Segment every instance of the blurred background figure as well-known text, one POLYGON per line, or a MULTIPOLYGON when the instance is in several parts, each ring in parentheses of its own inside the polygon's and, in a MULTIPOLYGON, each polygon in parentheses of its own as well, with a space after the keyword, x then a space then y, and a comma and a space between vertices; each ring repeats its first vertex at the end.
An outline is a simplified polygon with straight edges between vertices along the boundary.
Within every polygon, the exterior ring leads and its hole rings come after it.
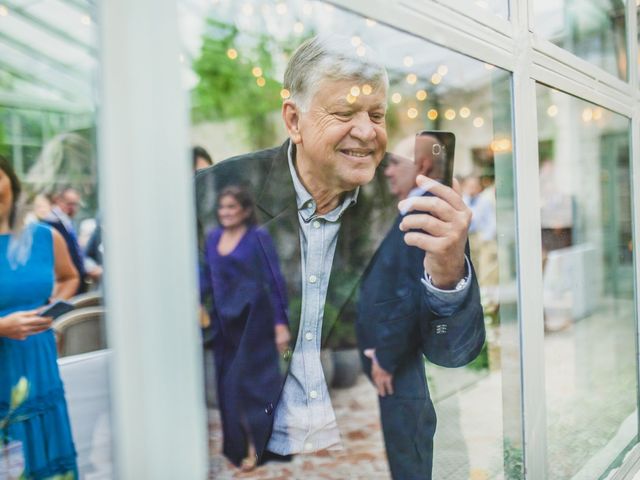
POLYGON ((481 287, 498 284, 498 276, 495 200, 490 197, 494 195, 494 189, 484 190, 480 178, 472 175, 465 178, 461 183, 464 203, 472 210, 472 218, 469 230, 469 240, 472 258, 476 267, 481 287))
POLYGON ((261 406, 267 392, 274 392, 265 398, 273 398, 281 387, 283 379, 280 371, 278 354, 288 349, 290 337, 288 326, 286 288, 272 240, 268 232, 257 226, 254 202, 249 192, 241 187, 232 186, 224 188, 217 198, 217 214, 219 225, 207 234, 204 249, 204 259, 201 274, 201 297, 203 305, 207 306, 211 320, 212 340, 218 384, 219 405, 223 428, 224 452, 229 458, 238 460, 243 471, 251 470, 256 467, 255 432, 261 432, 270 425, 270 417, 250 418, 247 414, 257 401, 261 406), (248 310, 256 313, 247 317, 248 310), (260 308, 249 309, 249 304, 260 308))
POLYGON ((195 146, 192 151, 193 167, 194 173, 200 170, 208 167, 212 165, 213 163, 212 159, 208 152, 204 148, 199 146, 195 146))
POLYGON ((93 281, 97 281, 101 278, 102 270, 99 266, 93 264, 85 265, 85 255, 79 243, 78 236, 72 221, 82 204, 80 195, 78 191, 70 187, 66 187, 57 193, 53 199, 53 206, 49 214, 44 221, 60 232, 65 240, 75 268, 80 278, 80 284, 76 293, 83 293, 87 291, 89 283, 93 281), (86 269, 88 265, 91 269, 86 269))
POLYGON ((62 237, 58 232, 40 223, 23 224, 20 200, 21 185, 10 164, 0 156, 0 419, 9 418, 9 424, 3 436, 8 435, 10 441, 21 443, 25 466, 24 474, 19 478, 40 479, 59 477, 77 479, 76 456, 69 421, 63 387, 58 370, 54 334, 50 328, 52 319, 38 315, 42 306, 57 299, 68 299, 76 292, 79 280, 62 237), (28 383, 26 399, 16 410, 11 410, 12 390, 23 377, 28 383))

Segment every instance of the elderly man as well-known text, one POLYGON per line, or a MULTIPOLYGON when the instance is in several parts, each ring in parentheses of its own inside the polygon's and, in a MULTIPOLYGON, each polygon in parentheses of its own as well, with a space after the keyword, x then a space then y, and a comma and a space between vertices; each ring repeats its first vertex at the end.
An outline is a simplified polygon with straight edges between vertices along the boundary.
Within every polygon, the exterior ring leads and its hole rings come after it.
MULTIPOLYGON (((347 38, 335 36, 330 39, 315 37, 302 44, 291 57, 285 73, 284 86, 291 94, 282 105, 282 117, 290 138, 280 147, 231 158, 199 173, 196 178, 199 224, 204 229, 215 225, 215 199, 218 191, 231 184, 242 184, 254 192, 262 226, 273 239, 286 281, 292 348, 282 356, 287 368, 282 383, 268 391, 252 392, 242 399, 248 423, 255 422, 249 436, 261 461, 306 452, 342 448, 339 432, 320 361, 320 350, 340 329, 335 326, 354 322, 361 305, 389 313, 388 322, 411 316, 410 343, 377 350, 377 363, 392 375, 404 360, 424 353, 437 363, 450 366, 468 363, 480 349, 484 339, 484 329, 477 291, 464 250, 471 214, 455 191, 421 176, 417 180, 435 196, 418 198, 402 206, 410 212, 399 225, 405 243, 423 252, 420 258, 412 257, 421 272, 410 285, 390 285, 384 296, 358 300, 359 284, 383 237, 377 232, 385 232, 394 219, 376 211, 388 195, 382 181, 372 182, 386 149, 387 139, 385 124, 388 82, 386 70, 370 56, 358 57, 347 38)), ((414 435, 417 428, 436 423, 430 402, 420 417, 406 416, 406 436, 414 435)), ((229 445, 225 442, 224 453, 237 465, 248 450, 245 442, 229 445)), ((238 350, 238 357, 252 356, 250 324, 238 350)), ((251 318, 256 306, 250 303, 234 309, 242 319, 251 318)), ((214 291, 213 317, 224 317, 225 312, 218 310, 214 291)), ((431 478, 430 470, 421 472, 420 478, 431 478)), ((377 329, 377 319, 364 328, 377 329)), ((366 313, 358 323, 366 322, 366 313)))

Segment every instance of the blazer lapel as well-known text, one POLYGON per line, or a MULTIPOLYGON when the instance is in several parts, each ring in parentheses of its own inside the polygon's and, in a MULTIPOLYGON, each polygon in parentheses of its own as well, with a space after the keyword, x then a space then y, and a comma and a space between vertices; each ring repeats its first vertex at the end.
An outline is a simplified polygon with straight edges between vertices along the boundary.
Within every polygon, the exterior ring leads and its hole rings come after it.
POLYGON ((294 345, 297 337, 300 321, 302 297, 301 258, 298 217, 297 213, 295 189, 290 174, 287 155, 289 144, 288 139, 278 151, 274 157, 262 190, 259 195, 256 202, 263 221, 260 225, 269 231, 278 255, 280 269, 285 279, 289 309, 289 325, 292 342, 294 345))

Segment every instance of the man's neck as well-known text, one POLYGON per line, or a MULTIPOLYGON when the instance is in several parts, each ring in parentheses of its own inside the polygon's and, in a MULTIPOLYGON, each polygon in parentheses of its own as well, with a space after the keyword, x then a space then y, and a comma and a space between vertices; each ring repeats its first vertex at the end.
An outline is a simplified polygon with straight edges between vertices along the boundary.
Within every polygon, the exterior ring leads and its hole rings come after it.
POLYGON ((302 159, 294 158, 293 161, 296 173, 301 183, 313 198, 316 204, 316 210, 318 214, 323 215, 335 209, 340 203, 344 190, 328 187, 321 182, 321 174, 312 168, 302 159))

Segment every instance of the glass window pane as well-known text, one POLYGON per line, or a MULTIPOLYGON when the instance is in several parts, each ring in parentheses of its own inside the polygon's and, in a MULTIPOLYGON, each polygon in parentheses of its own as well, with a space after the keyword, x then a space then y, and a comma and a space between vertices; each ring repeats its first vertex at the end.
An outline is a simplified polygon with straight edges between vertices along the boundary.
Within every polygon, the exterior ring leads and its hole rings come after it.
POLYGON ((472 4, 484 10, 486 10, 504 19, 509 19, 509 5, 508 0, 467 0, 469 4, 472 4))
POLYGON ((565 49, 622 79, 627 80, 627 49, 625 19, 625 2, 621 0, 613 0, 609 2, 599 1, 569 0, 558 1, 554 0, 533 0, 535 20, 535 34, 565 49))
POLYGON ((628 119, 603 108, 544 86, 537 86, 538 101, 544 309, 549 478, 601 478, 624 451, 636 442, 637 428, 636 348, 630 159, 630 123, 628 119))
MULTIPOLYGON (((24 208, 19 208, 11 233, 21 232, 19 243, 27 248, 8 250, 7 233, 0 230, 0 317, 19 311, 42 307, 56 297, 68 300, 77 308, 55 319, 50 330, 32 333, 24 342, 17 342, 0 331, 0 421, 3 425, 1 446, 0 478, 60 477, 77 467, 78 478, 111 478, 114 472, 111 451, 108 351, 106 347, 105 310, 102 300, 102 245, 100 233, 96 147, 95 67, 97 63, 97 31, 92 3, 46 0, 35 3, 21 1, 0 4, 0 155, 8 160, 21 183, 24 208), (9 416, 9 429, 4 430, 11 389, 22 376, 28 381, 30 394, 19 410, 9 416), (13 445, 23 445, 12 450, 10 459, 25 469, 24 475, 6 471, 4 441, 6 432, 13 445), (52 248, 53 231, 59 232, 63 247, 60 251, 52 248), (21 259, 13 256, 14 251, 29 252, 21 259)), ((6 191, 2 191, 0 205, 0 218, 6 213, 6 191)))
MULTIPOLYGON (((425 365, 430 394, 439 419, 434 448, 434 478, 521 478, 522 464, 519 339, 516 284, 512 137, 511 77, 507 72, 322 2, 254 2, 247 4, 221 1, 196 11, 190 4, 181 3, 185 68, 185 78, 192 100, 191 142, 205 148, 217 162, 263 148, 278 147, 287 137, 280 114, 282 102, 291 93, 282 91, 283 72, 292 51, 305 39, 317 33, 342 33, 355 51, 373 48, 389 73, 390 83, 387 118, 388 151, 411 162, 415 153, 415 134, 422 130, 452 131, 456 136, 454 172, 463 185, 467 202, 478 213, 471 234, 471 255, 479 281, 487 341, 479 355, 468 367, 450 369, 429 363, 425 365)), ((346 357, 359 341, 351 319, 341 317, 320 355, 344 450, 295 455, 291 463, 270 462, 261 468, 265 477, 318 475, 324 472, 339 478, 362 475, 387 479, 389 472, 376 392, 362 372, 345 383, 346 357)), ((361 255, 361 267, 369 262, 374 252, 366 249, 371 238, 384 239, 392 229, 389 221, 397 217, 397 202, 415 186, 414 177, 401 182, 389 159, 378 169, 375 180, 359 191, 358 204, 370 202, 375 221, 364 221, 349 231, 343 224, 338 237, 351 235, 366 246, 354 248, 349 255, 361 255)), ((301 284, 294 275, 301 261, 297 228, 284 235, 260 206, 258 220, 268 229, 278 254, 280 269, 288 287, 301 284)), ((225 440, 224 421, 236 420, 218 406, 210 411, 213 477, 230 475, 236 470, 221 453, 225 440)), ((199 190, 201 221, 216 229, 213 189, 199 190)), ((215 404, 213 368, 215 347, 206 351, 205 368, 210 407, 215 404)), ((343 267, 334 262, 331 277, 347 292, 353 279, 346 259, 343 267)), ((262 198, 263 172, 257 163, 250 183, 259 182, 255 194, 262 198)), ((288 311, 300 311, 303 300, 293 288, 288 311)), ((299 338, 292 327, 293 342, 313 341, 313 333, 299 329, 299 338)), ((323 313, 342 312, 343 304, 330 304, 323 313)), ((354 97, 370 94, 361 86, 349 92, 354 97)), ((197 183, 209 177, 206 171, 198 176, 197 183)), ((402 426, 425 420, 421 417, 402 426)), ((223 366, 223 377, 230 372, 223 366)))

